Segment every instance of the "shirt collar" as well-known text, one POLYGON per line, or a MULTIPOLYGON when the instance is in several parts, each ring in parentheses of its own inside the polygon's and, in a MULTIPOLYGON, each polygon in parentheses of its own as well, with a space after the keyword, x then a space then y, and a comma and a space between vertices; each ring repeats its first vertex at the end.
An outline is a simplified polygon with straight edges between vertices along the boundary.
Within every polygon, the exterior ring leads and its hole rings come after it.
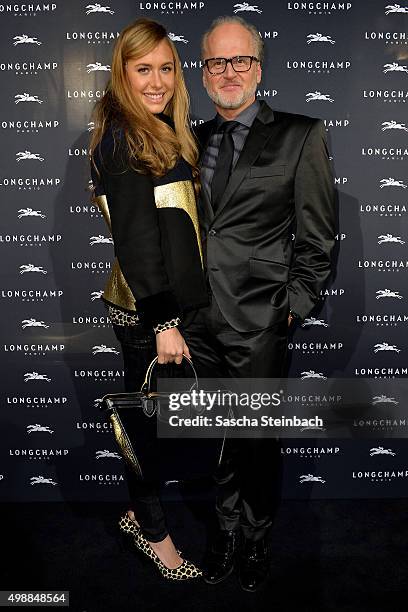
MULTIPOLYGON (((249 128, 251 127, 259 110, 260 106, 259 101, 255 100, 252 104, 241 112, 234 120, 235 121, 249 128)), ((216 118, 217 124, 217 128, 223 123, 227 120, 217 113, 216 118)))

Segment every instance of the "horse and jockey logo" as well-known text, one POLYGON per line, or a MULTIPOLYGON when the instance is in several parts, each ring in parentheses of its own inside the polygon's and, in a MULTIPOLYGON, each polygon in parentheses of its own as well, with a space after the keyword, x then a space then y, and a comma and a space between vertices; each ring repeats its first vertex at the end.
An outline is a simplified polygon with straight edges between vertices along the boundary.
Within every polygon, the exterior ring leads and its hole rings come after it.
POLYGON ((91 236, 90 239, 90 245, 92 246, 96 244, 112 244, 113 246, 113 239, 110 237, 104 237, 103 235, 100 235, 96 236, 91 236))
POLYGON ((331 38, 331 36, 324 35, 320 33, 315 33, 317 34, 309 34, 307 37, 307 43, 308 45, 315 42, 327 42, 331 44, 335 44, 336 41, 331 38))
POLYGON ((43 266, 36 266, 33 264, 26 264, 20 266, 20 274, 22 274, 30 272, 36 272, 44 274, 48 274, 46 270, 44 270, 43 266))
POLYGON ((98 409, 101 405, 103 400, 102 398, 95 398, 94 403, 94 407, 98 409))
POLYGON ((96 459, 107 458, 114 458, 120 460, 123 458, 116 452, 113 452, 106 449, 98 451, 95 452, 96 459))
POLYGON ((234 11, 233 11, 235 14, 239 12, 255 12, 261 14, 262 10, 256 5, 251 5, 246 2, 242 2, 244 3, 238 3, 234 5, 234 11))
POLYGON ((313 370, 308 370, 310 371, 305 371, 301 372, 301 378, 302 380, 306 379, 310 379, 312 378, 325 380, 328 378, 321 373, 318 373, 313 370))
POLYGON ((385 290, 380 290, 376 291, 376 299, 386 298, 390 298, 403 299, 403 296, 399 294, 399 291, 396 291, 388 289, 383 289, 385 290))
POLYGON ((37 40, 37 37, 33 37, 26 35, 28 34, 24 34, 22 35, 18 35, 13 38, 14 41, 13 46, 17 46, 19 44, 34 44, 39 45, 43 44, 41 42, 37 40))
POLYGON ((404 189, 408 188, 407 187, 403 182, 402 180, 395 179, 391 177, 387 178, 385 178, 380 180, 380 187, 381 189, 385 187, 400 187, 404 189))
POLYGON ((386 342, 382 342, 374 345, 373 349, 374 353, 380 352, 383 351, 388 351, 397 352, 397 353, 401 352, 401 349, 398 349, 396 345, 391 345, 386 342))
POLYGON ((393 235, 389 233, 387 234, 378 236, 378 244, 386 243, 386 242, 390 243, 394 243, 405 244, 405 241, 400 238, 402 237, 394 236, 393 235))
POLYGON ((305 318, 304 322, 302 323, 302 327, 316 326, 320 326, 327 327, 330 325, 327 323, 322 319, 316 319, 315 317, 311 317, 309 318, 305 318))
POLYGON ((188 44, 189 41, 182 35, 176 35, 175 33, 171 32, 169 32, 168 35, 169 39, 174 42, 180 42, 186 44, 188 44))
POLYGON ((408 66, 402 65, 397 62, 392 62, 394 63, 390 63, 384 64, 383 69, 384 67, 383 73, 386 73, 394 71, 399 72, 404 72, 408 74, 408 66))
POLYGON ((58 485, 57 484, 52 478, 47 478, 41 475, 37 476, 34 476, 30 478, 30 485, 47 484, 54 486, 58 485))
POLYGON ((31 208, 26 208, 24 209, 19 209, 18 212, 18 218, 21 219, 22 217, 33 216, 44 218, 46 218, 46 215, 42 214, 42 212, 38 210, 34 210, 31 208))
POLYGON ((34 318, 32 318, 28 319, 22 320, 21 325, 22 329, 24 329, 28 327, 38 327, 49 328, 49 325, 45 324, 44 321, 38 321, 34 318))
POLYGON ((97 291, 91 292, 91 301, 94 301, 98 299, 102 298, 104 291, 102 290, 97 291))
POLYGON ((27 433, 30 434, 34 432, 46 432, 52 434, 54 433, 54 430, 52 430, 47 426, 43 426, 37 423, 33 425, 29 425, 25 428, 27 429, 27 433))
POLYGON ((15 100, 15 104, 18 104, 22 102, 33 102, 41 104, 44 102, 36 95, 32 95, 26 92, 21 94, 17 94, 14 96, 15 100))
POLYGON ((310 474, 304 474, 306 475, 301 475, 299 478, 300 483, 302 484, 306 482, 316 482, 323 483, 327 482, 321 477, 310 474))
POLYGON ((373 396, 372 400, 372 405, 387 403, 398 404, 399 402, 392 397, 389 397, 384 394, 377 396, 373 396))
POLYGON ((408 132, 408 128, 406 127, 404 123, 400 123, 394 120, 390 120, 392 121, 386 121, 382 123, 382 126, 381 131, 396 129, 402 130, 408 132))
POLYGON ((41 157, 39 153, 31 153, 30 151, 27 150, 16 153, 16 161, 19 162, 23 160, 27 160, 29 159, 36 160, 41 162, 45 160, 44 159, 43 157, 41 157))
POLYGON ((93 131, 95 127, 95 122, 93 121, 92 121, 88 122, 87 132, 88 131, 90 132, 93 131))
POLYGON ((381 455, 386 455, 395 456, 396 454, 390 449, 385 449, 384 447, 380 446, 378 447, 374 447, 370 449, 370 456, 381 455))
POLYGON ((118 354, 120 353, 115 348, 106 346, 105 344, 100 344, 102 345, 96 345, 92 347, 92 354, 94 355, 100 353, 111 353, 119 355, 118 354))
POLYGON ((391 13, 407 13, 408 15, 408 7, 402 7, 398 4, 393 4, 395 5, 387 5, 385 8, 385 14, 387 15, 391 13))
POLYGON ((109 6, 103 6, 98 3, 94 3, 96 4, 90 4, 85 7, 86 11, 86 15, 90 15, 89 14, 98 12, 111 14, 113 15, 115 11, 111 10, 109 6))
POLYGON ((335 102, 334 101, 333 97, 332 99, 329 94, 324 94, 319 91, 314 91, 316 92, 310 92, 306 94, 306 102, 317 101, 326 101, 331 103, 335 102))
POLYGON ((24 374, 24 382, 26 382, 34 380, 42 380, 47 382, 51 382, 51 378, 47 377, 47 375, 45 374, 39 374, 38 372, 32 371, 34 372, 29 372, 24 374))
POLYGON ((87 65, 87 71, 85 72, 90 73, 96 71, 110 71, 111 67, 108 65, 104 65, 100 62, 94 62, 96 63, 91 63, 87 65))

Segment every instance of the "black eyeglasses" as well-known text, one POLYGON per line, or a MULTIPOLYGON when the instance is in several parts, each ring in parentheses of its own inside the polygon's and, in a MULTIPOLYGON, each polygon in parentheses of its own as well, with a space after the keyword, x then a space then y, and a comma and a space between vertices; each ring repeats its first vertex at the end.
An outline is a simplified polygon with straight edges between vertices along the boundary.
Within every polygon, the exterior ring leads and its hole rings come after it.
POLYGON ((204 63, 207 68, 208 72, 215 75, 222 74, 226 69, 228 63, 230 63, 235 72, 246 72, 250 70, 253 61, 260 61, 254 56, 236 56, 231 58, 222 58, 224 57, 211 58, 204 60, 204 63))

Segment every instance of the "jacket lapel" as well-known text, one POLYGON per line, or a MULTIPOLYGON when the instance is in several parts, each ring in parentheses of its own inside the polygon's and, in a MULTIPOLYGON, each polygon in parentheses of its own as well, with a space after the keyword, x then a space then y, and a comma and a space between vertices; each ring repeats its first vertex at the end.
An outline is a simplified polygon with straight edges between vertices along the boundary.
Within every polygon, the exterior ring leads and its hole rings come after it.
MULTIPOLYGON (((212 119, 204 124, 203 128, 199 132, 199 140, 200 150, 199 165, 201 165, 202 158, 207 148, 211 136, 216 124, 216 120, 212 119)), ((214 214, 211 202, 203 186, 201 188, 199 199, 199 205, 202 218, 211 223, 213 219, 214 214)))
POLYGON ((217 211, 213 218, 217 218, 238 188, 248 171, 262 151, 272 134, 274 118, 274 113, 265 102, 262 101, 259 111, 250 129, 242 151, 233 171, 224 193, 218 206, 217 211))

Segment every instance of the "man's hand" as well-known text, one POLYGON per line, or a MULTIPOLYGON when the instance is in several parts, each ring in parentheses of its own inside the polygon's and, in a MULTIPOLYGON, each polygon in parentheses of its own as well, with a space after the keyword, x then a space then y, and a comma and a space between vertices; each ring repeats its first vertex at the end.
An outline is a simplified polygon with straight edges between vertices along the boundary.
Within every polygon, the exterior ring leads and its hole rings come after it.
POLYGON ((188 347, 185 342, 177 327, 175 327, 161 332, 156 335, 156 345, 159 364, 164 364, 174 362, 177 364, 181 363, 183 358, 183 354, 191 359, 188 347))

